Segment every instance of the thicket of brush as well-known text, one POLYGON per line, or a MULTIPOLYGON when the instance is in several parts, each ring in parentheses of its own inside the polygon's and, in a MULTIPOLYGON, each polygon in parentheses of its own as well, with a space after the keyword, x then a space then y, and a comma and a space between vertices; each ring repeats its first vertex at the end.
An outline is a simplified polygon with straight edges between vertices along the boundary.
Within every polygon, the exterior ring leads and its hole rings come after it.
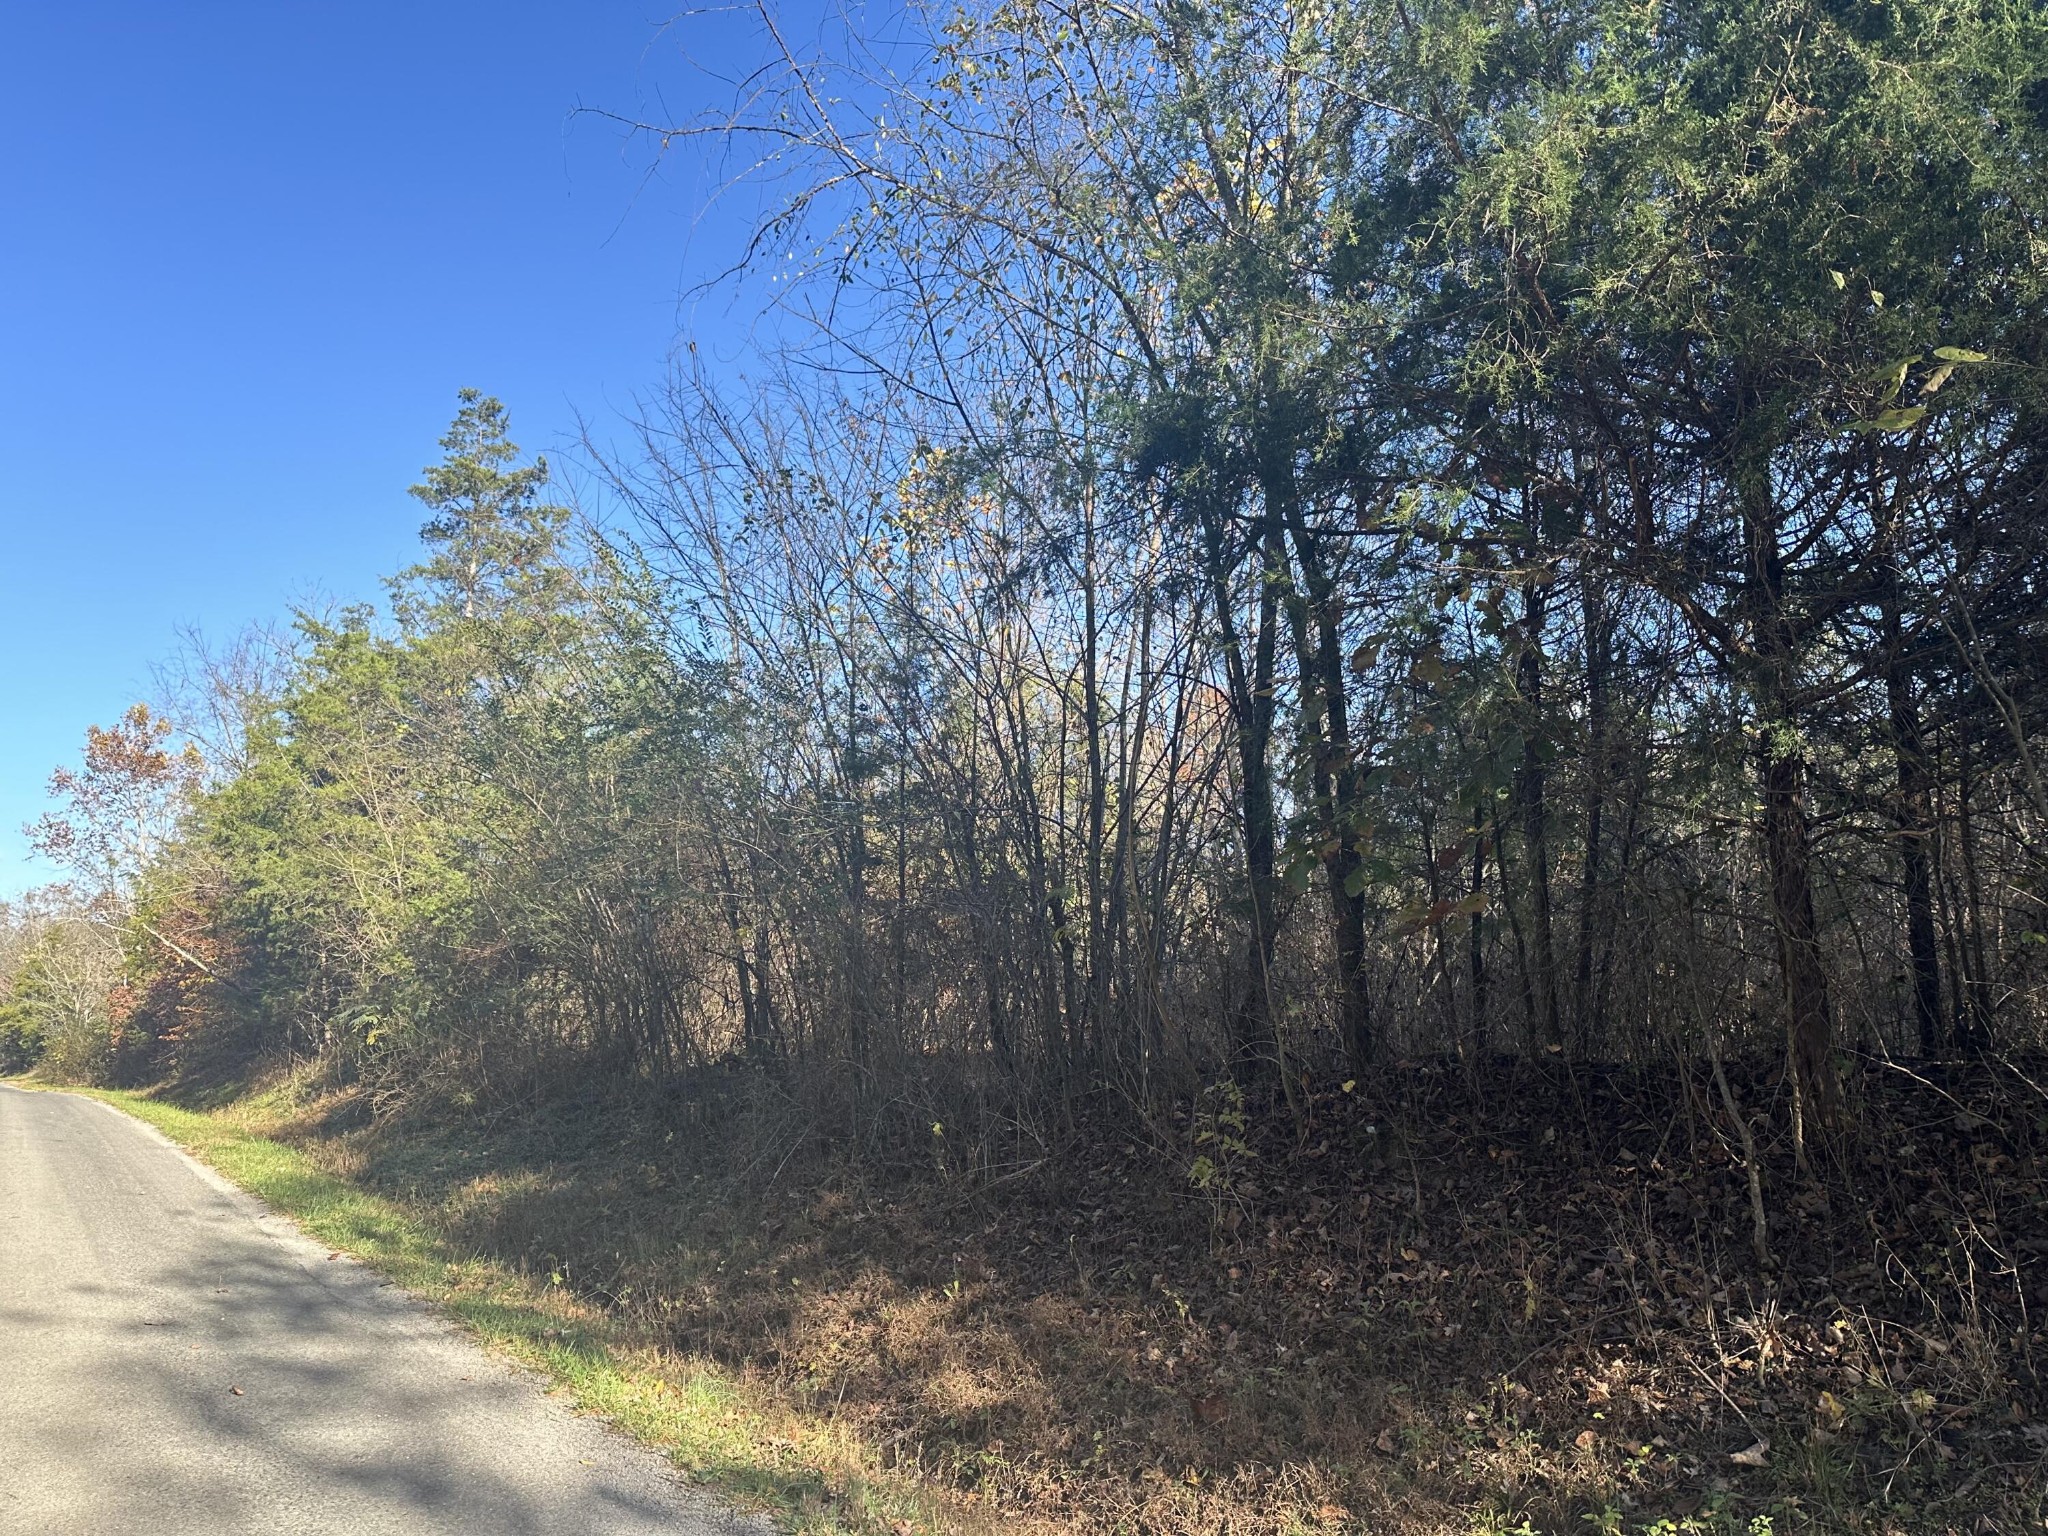
POLYGON ((1803 1117, 1833 1113, 1838 1053, 1998 1049, 2035 1028, 2041 975, 2042 287, 2035 245, 2048 52, 2030 8, 1977 4, 1610 9, 1017 9, 938 16, 886 74, 856 44, 784 62, 774 88, 703 132, 775 146, 790 296, 861 388, 833 393, 809 354, 743 403, 684 372, 625 453, 591 454, 605 532, 576 527, 506 440, 503 410, 471 394, 425 483, 427 559, 394 583, 392 611, 307 618, 287 641, 187 661, 185 724, 207 761, 173 755, 146 714, 97 736, 45 841, 128 905, 135 1025, 174 1057, 211 1032, 292 1051, 343 1051, 393 1089, 484 1093, 575 1068, 657 1074, 739 1053, 858 1104, 916 1092, 1022 1108, 1109 1086, 1142 1108, 1223 1073, 1288 1089, 1302 1070, 1438 1055, 1658 1061, 1786 1049, 1803 1117))

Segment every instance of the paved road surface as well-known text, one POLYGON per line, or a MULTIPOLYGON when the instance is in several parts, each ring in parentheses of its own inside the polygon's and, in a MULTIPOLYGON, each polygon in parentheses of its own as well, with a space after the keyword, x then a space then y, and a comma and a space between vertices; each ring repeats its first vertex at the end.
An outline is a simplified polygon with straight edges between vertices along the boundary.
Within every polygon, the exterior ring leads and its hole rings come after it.
POLYGON ((405 1533, 743 1536, 753 1530, 674 1479, 665 1462, 544 1396, 535 1378, 489 1358, 450 1324, 354 1262, 336 1259, 138 1122, 94 1100, 0 1087, 0 1532, 61 1536, 237 1536, 241 1533, 405 1533))

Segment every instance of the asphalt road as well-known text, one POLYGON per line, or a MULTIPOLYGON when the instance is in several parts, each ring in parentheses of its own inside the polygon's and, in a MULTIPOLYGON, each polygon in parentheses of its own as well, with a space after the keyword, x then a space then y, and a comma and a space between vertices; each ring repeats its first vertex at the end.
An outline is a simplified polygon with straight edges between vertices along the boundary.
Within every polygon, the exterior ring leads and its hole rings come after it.
POLYGON ((663 1460, 544 1395, 538 1379, 487 1356, 452 1325, 363 1266, 329 1254, 135 1120, 93 1100, 0 1087, 0 1532, 61 1536, 236 1536, 240 1533, 465 1533, 668 1533, 672 1536, 758 1536, 759 1531, 677 1480, 663 1460))

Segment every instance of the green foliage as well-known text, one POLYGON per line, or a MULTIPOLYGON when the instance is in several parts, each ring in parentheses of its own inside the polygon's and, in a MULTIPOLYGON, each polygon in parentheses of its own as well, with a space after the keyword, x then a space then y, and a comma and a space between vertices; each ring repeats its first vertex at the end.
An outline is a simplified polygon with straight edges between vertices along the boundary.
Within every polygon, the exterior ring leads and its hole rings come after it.
POLYGON ((441 443, 445 455, 410 492, 434 514, 420 532, 430 556, 393 585, 402 614, 419 623, 457 616, 465 620, 501 618, 513 610, 542 611, 562 595, 564 574, 556 556, 569 511, 541 499, 551 477, 545 459, 520 466, 503 404, 471 388, 459 393, 460 411, 441 443))
POLYGON ((692 896, 676 863, 675 781, 697 755, 709 712, 692 666, 655 643, 632 563, 599 546, 572 548, 563 509, 543 504, 544 465, 519 466, 498 404, 465 391, 461 411, 419 493, 439 514, 424 532, 432 557, 394 587, 401 625, 386 629, 366 607, 299 621, 292 670, 250 730, 243 768, 197 797, 182 866, 150 889, 145 904, 181 935, 175 949, 144 950, 149 993, 188 1022, 170 1028, 188 1059, 205 1054, 205 1033, 251 1048, 337 1054, 400 1095, 441 1080, 452 1097, 473 1099, 473 1073, 533 1073, 559 1048, 592 1048, 626 1061, 674 1062, 681 1043, 689 975, 648 982, 645 967, 669 965, 655 941, 692 896))
POLYGON ((44 1047, 43 1021, 39 1010, 25 998, 10 990, 6 1000, 0 1003, 0 1075, 20 1073, 33 1067, 40 1061, 44 1047))
POLYGON ((406 1034, 419 1017, 420 957, 462 898, 464 884, 449 862, 465 799, 413 753, 412 715, 453 680, 435 676, 431 654, 373 633, 368 615, 356 611, 334 626, 302 620, 306 651, 300 675, 252 744, 250 769, 202 801, 198 819, 210 852, 233 873, 230 920, 261 934, 263 962, 253 977, 253 996, 284 1044, 369 1046, 406 1034))

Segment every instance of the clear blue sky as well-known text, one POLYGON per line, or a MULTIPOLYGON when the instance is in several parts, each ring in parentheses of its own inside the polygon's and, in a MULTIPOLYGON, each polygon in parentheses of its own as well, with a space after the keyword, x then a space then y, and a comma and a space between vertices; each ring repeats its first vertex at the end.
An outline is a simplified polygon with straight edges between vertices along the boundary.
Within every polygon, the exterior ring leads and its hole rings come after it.
POLYGON ((504 398, 522 444, 545 450, 569 439, 579 413, 603 424, 658 381, 683 330, 733 356, 745 318, 723 302, 686 310, 685 290, 730 257, 737 211, 700 223, 706 182, 688 161, 647 178, 649 156, 602 122, 569 115, 578 104, 671 120, 693 115, 713 88, 693 62, 719 72, 751 62, 756 44, 730 21, 720 38, 635 0, 318 0, 0 1, 0 432, 0 896, 47 877, 28 860, 20 825, 40 813, 49 770, 75 756, 84 731, 140 697, 182 623, 223 638, 308 596, 375 597, 378 577, 410 562, 422 510, 406 497, 467 384, 504 398))

